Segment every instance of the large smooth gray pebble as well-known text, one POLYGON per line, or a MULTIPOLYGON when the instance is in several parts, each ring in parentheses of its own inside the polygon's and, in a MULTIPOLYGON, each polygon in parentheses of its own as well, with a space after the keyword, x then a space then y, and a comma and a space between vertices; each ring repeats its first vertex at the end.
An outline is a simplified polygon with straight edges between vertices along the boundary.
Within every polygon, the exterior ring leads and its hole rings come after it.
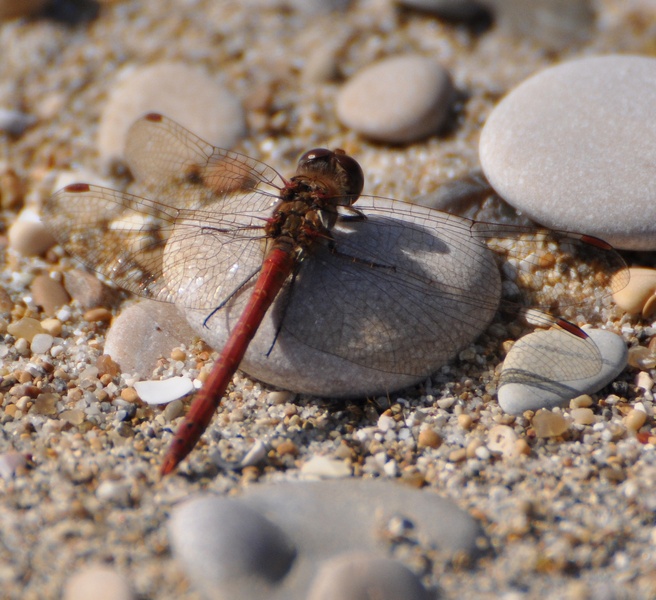
POLYGON ((594 393, 612 381, 626 366, 628 355, 626 345, 621 337, 609 331, 596 329, 586 331, 590 338, 583 340, 560 329, 537 331, 521 338, 513 346, 507 356, 502 367, 498 397, 499 404, 507 414, 520 414, 527 410, 548 409, 564 405, 577 395, 594 393))
MULTIPOLYGON (((359 397, 390 392, 418 383, 441 367, 483 332, 497 310, 500 292, 499 271, 487 246, 470 235, 470 223, 450 214, 437 223, 434 211, 420 207, 363 198, 357 205, 368 216, 367 220, 338 226, 333 232, 337 248, 348 256, 396 267, 395 271, 345 259, 321 247, 303 262, 290 298, 284 288, 251 343, 240 368, 254 378, 292 391, 330 397, 359 397), (281 331, 277 332, 280 316, 285 315, 281 331)), ((202 310, 182 309, 192 327, 210 346, 221 350, 250 296, 250 285, 204 326, 205 320, 225 292, 237 288, 246 274, 257 272, 263 258, 231 239, 221 249, 233 252, 235 267, 224 284, 210 277, 221 235, 188 237, 185 227, 179 229, 180 240, 171 237, 164 260, 172 263, 167 272, 175 276, 169 287, 198 295, 199 286, 207 286, 216 297, 202 310), (179 258, 181 251, 190 257, 184 264, 179 258)), ((181 296, 181 303, 192 302, 181 296)))
POLYGON ((579 231, 600 237, 620 248, 656 250, 656 180, 649 165, 656 164, 656 121, 653 117, 656 100, 656 59, 629 55, 611 55, 575 60, 547 69, 523 82, 498 104, 486 122, 480 139, 480 160, 487 178, 501 196, 532 219, 550 228, 579 231))

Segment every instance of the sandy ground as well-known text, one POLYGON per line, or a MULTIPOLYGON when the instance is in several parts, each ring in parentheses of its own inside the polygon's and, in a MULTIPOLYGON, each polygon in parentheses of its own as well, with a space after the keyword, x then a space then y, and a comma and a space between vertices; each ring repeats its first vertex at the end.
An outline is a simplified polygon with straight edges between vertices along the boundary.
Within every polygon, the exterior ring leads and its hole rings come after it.
MULTIPOLYGON (((633 386, 636 370, 629 371, 595 399, 596 426, 574 427, 557 439, 534 439, 529 418, 504 416, 492 398, 494 363, 483 369, 465 355, 430 384, 404 395, 390 410, 407 414, 422 410, 439 426, 443 444, 432 452, 395 445, 358 447, 353 432, 374 425, 386 401, 335 404, 313 398, 272 396, 269 389, 240 375, 203 445, 179 475, 160 481, 156 472, 171 425, 159 408, 138 407, 130 421, 117 421, 114 399, 129 382, 117 376, 95 415, 61 415, 73 406, 35 402, 40 384, 58 379, 73 404, 97 389, 98 372, 91 370, 102 350, 106 325, 84 321, 83 310, 73 304, 62 334, 67 350, 57 358, 39 359, 9 336, 0 344, 3 357, 0 451, 30 454, 31 460, 0 481, 0 587, 5 598, 58 598, 66 578, 87 563, 107 563, 130 579, 141 599, 197 598, 170 554, 164 523, 173 503, 201 489, 225 493, 258 480, 295 479, 302 464, 315 454, 334 454, 342 441, 350 447, 354 476, 380 476, 369 459, 382 449, 398 462, 398 478, 434 488, 482 520, 495 552, 468 569, 439 568, 425 581, 439 584, 446 598, 656 598, 653 512, 656 507, 656 458, 651 444, 642 444, 623 426, 623 417, 638 400, 651 412, 651 396, 633 386), (511 462, 463 459, 456 452, 484 439, 491 426, 509 423, 529 444, 531 452, 511 462), (266 439, 273 448, 267 466, 222 473, 208 464, 210 450, 230 459, 247 450, 255 439, 266 439), (298 452, 281 455, 274 449, 290 438, 298 452)), ((35 117, 22 136, 0 134, 0 167, 16 174, 24 189, 17 203, 10 203, 4 178, 2 218, 5 234, 23 204, 37 209, 61 171, 71 168, 103 172, 95 144, 99 118, 121 67, 174 59, 205 67, 241 99, 247 112, 248 134, 236 148, 286 173, 301 151, 314 146, 343 147, 358 158, 367 176, 367 193, 407 199, 436 192, 442 184, 478 167, 477 144, 481 125, 497 100, 512 86, 546 65, 584 54, 623 51, 653 54, 654 7, 647 2, 599 2, 596 19, 581 40, 556 32, 546 40, 496 27, 481 33, 377 0, 355 2, 348 11, 325 15, 321 2, 147 0, 102 2, 96 19, 70 24, 46 16, 0 23, 0 106, 35 117), (454 128, 448 133, 403 148, 370 143, 340 126, 334 115, 334 100, 341 81, 379 57, 411 51, 435 57, 450 71, 462 96, 454 128), (306 58, 324 46, 334 64, 334 78, 316 82, 306 80, 306 58)), ((7 248, 0 280, 11 299, 4 324, 35 312, 29 286, 34 276, 73 265, 51 253, 45 257, 22 257, 7 248)), ((212 358, 204 348, 194 347, 180 364, 164 361, 160 372, 196 372, 212 358)), ((626 341, 646 343, 654 332, 633 321, 614 321, 613 327, 625 326, 626 341)), ((473 349, 473 356, 501 342, 490 334, 473 349)))

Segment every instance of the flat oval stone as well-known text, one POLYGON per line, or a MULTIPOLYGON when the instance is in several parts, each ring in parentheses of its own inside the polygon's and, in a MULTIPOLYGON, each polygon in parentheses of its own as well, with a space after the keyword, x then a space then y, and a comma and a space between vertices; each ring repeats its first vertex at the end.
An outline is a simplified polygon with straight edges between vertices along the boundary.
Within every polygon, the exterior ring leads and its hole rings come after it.
MULTIPOLYGON (((418 383, 438 370, 484 331, 496 312, 500 295, 500 276, 492 254, 482 241, 469 236, 469 222, 448 214, 441 226, 425 221, 436 213, 422 207, 364 198, 356 205, 366 213, 368 219, 337 226, 333 232, 338 250, 360 261, 335 255, 322 245, 302 265, 290 296, 288 286, 281 291, 251 343, 239 368, 256 379, 291 391, 329 397, 358 397, 390 392, 418 383), (386 269, 383 265, 392 265, 399 270, 386 269)), ((225 294, 239 288, 247 274, 257 273, 263 258, 230 237, 221 250, 234 253, 233 280, 209 281, 208 273, 217 251, 213 244, 222 241, 218 231, 211 236, 188 236, 184 223, 170 239, 165 254, 165 272, 175 276, 168 285, 176 290, 188 290, 188 296, 182 296, 180 304, 192 305, 200 286, 208 286, 216 296, 215 304, 196 310, 179 306, 198 335, 216 350, 222 349, 250 297, 252 281, 220 311, 206 320, 225 294)))
POLYGON ((566 405, 569 400, 582 394, 594 393, 612 381, 626 366, 628 355, 626 345, 621 337, 609 331, 596 329, 586 331, 590 338, 583 340, 560 329, 539 330, 518 340, 507 355, 502 368, 498 393, 499 404, 506 413, 520 414, 527 410, 547 409, 566 405))
POLYGON ((345 84, 338 95, 336 108, 338 117, 345 125, 371 139, 393 143, 409 143, 436 133, 445 121, 455 91, 449 72, 434 60, 417 55, 405 55, 386 59, 364 68, 345 84))
POLYGON ((651 250, 656 249, 656 180, 648 165, 656 163, 656 120, 652 117, 656 99, 656 58, 611 55, 571 61, 542 71, 525 81, 507 95, 492 112, 482 131, 479 150, 482 167, 491 184, 504 199, 535 221, 550 228, 579 231, 600 237, 619 248, 651 250))

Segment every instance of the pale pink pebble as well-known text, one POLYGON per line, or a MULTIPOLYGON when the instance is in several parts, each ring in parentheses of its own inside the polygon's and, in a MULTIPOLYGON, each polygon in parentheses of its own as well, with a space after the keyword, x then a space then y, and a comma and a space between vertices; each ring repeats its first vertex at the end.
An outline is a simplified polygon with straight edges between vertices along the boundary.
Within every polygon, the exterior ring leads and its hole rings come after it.
POLYGON ((101 565, 93 565, 84 568, 70 577, 65 585, 61 600, 134 600, 136 597, 127 579, 112 569, 101 565))
POLYGON ((245 132, 245 120, 239 99, 219 83, 221 77, 209 73, 197 66, 180 62, 160 62, 144 67, 128 67, 121 71, 111 87, 112 92, 102 112, 98 132, 97 144, 99 153, 106 167, 123 159, 127 131, 134 121, 145 113, 156 112, 166 115, 214 145, 230 149, 245 132))
POLYGON ((152 301, 142 301, 121 312, 118 317, 114 319, 106 337, 104 352, 110 355, 115 362, 119 364, 123 373, 131 374, 138 373, 144 376, 150 375, 161 357, 169 357, 172 349, 182 344, 191 345, 195 336, 186 321, 173 305, 152 301))
POLYGON ((55 244, 55 240, 40 222, 31 220, 23 220, 19 218, 10 226, 8 234, 9 247, 23 256, 39 256, 55 244))

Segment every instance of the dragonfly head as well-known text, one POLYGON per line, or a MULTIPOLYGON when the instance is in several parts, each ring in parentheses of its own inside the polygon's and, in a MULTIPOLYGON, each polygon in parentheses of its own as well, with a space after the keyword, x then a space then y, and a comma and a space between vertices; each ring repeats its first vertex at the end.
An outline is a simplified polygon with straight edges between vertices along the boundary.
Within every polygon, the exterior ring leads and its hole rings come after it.
POLYGON ((294 179, 313 179, 323 184, 332 196, 338 199, 337 205, 350 206, 355 202, 361 193, 364 185, 364 174, 358 162, 340 149, 332 150, 317 148, 303 154, 299 160, 297 170, 294 179))

